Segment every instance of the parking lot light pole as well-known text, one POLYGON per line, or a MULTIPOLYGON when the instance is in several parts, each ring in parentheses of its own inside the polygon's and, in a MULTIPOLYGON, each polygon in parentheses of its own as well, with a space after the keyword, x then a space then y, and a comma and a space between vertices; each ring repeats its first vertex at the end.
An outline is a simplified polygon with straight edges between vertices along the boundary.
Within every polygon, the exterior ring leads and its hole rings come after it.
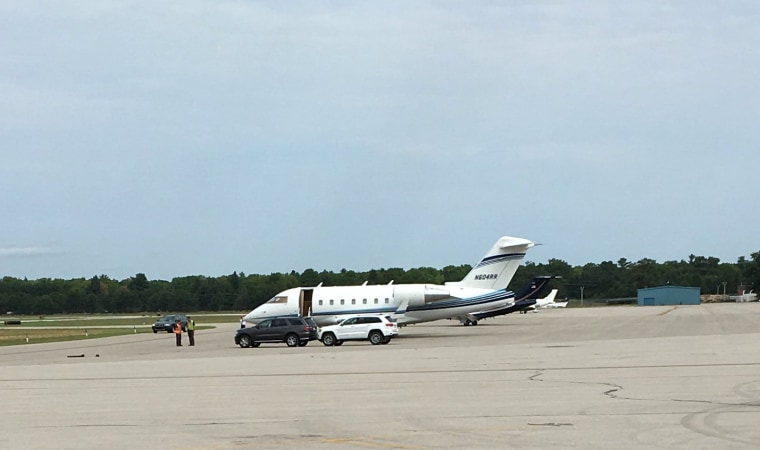
POLYGON ((584 290, 585 286, 580 286, 580 291, 581 295, 580 298, 581 302, 581 306, 583 307, 584 301, 584 290))

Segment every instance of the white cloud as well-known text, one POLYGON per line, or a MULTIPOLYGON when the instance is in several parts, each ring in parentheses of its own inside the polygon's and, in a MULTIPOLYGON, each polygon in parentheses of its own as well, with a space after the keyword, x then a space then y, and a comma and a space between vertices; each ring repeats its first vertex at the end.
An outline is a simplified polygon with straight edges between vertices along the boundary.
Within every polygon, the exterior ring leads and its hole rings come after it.
POLYGON ((45 256, 64 253, 59 249, 41 246, 28 246, 26 247, 0 247, 0 257, 22 257, 45 256))

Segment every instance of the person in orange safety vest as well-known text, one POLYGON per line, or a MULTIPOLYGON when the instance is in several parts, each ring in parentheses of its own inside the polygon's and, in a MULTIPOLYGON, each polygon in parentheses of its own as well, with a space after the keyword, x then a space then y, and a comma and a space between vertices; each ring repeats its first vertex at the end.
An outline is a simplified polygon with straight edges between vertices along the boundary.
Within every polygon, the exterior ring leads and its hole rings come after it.
POLYGON ((174 331, 176 338, 176 346, 182 346, 181 340, 182 332, 182 326, 180 320, 176 320, 174 327, 174 331))

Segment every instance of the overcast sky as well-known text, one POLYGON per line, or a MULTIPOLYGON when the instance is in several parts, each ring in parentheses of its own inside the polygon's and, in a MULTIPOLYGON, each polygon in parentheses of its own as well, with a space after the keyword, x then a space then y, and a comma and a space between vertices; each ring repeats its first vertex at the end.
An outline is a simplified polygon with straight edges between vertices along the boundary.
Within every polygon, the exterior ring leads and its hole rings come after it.
POLYGON ((0 276, 66 279, 102 275, 121 280, 142 272, 151 280, 178 276, 350 269, 434 267, 476 263, 500 235, 524 237, 544 245, 531 249, 526 259, 540 264, 556 257, 573 265, 651 258, 659 262, 686 259, 691 253, 731 262, 760 250, 758 183, 760 160, 760 5, 757 1, 461 1, 130 1, 0 1, 0 276))

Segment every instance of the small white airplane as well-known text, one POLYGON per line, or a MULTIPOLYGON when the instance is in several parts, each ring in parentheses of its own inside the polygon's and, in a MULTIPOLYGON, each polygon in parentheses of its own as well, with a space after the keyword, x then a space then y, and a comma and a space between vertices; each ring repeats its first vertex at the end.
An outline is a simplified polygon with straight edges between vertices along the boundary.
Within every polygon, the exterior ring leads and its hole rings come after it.
POLYGON ((751 302, 758 301, 758 295, 751 291, 748 293, 743 289, 740 294, 736 295, 729 296, 729 301, 742 302, 751 302))
POLYGON ((568 301, 562 302, 556 302, 554 301, 556 297, 558 290, 554 288, 545 298, 541 299, 537 299, 535 304, 530 306, 523 311, 520 311, 524 313, 530 310, 537 312, 538 309, 544 309, 563 308, 567 306, 568 301))
POLYGON ((502 308, 514 301, 514 292, 505 290, 526 254, 527 250, 535 245, 532 241, 521 238, 505 236, 499 239, 485 255, 461 281, 447 283, 443 285, 421 284, 404 284, 394 285, 392 281, 386 285, 343 286, 296 287, 283 291, 250 312, 243 318, 246 322, 257 323, 266 318, 288 316, 311 316, 319 326, 334 324, 346 318, 359 314, 379 314, 391 316, 401 325, 431 321, 464 315, 474 312, 502 308))

